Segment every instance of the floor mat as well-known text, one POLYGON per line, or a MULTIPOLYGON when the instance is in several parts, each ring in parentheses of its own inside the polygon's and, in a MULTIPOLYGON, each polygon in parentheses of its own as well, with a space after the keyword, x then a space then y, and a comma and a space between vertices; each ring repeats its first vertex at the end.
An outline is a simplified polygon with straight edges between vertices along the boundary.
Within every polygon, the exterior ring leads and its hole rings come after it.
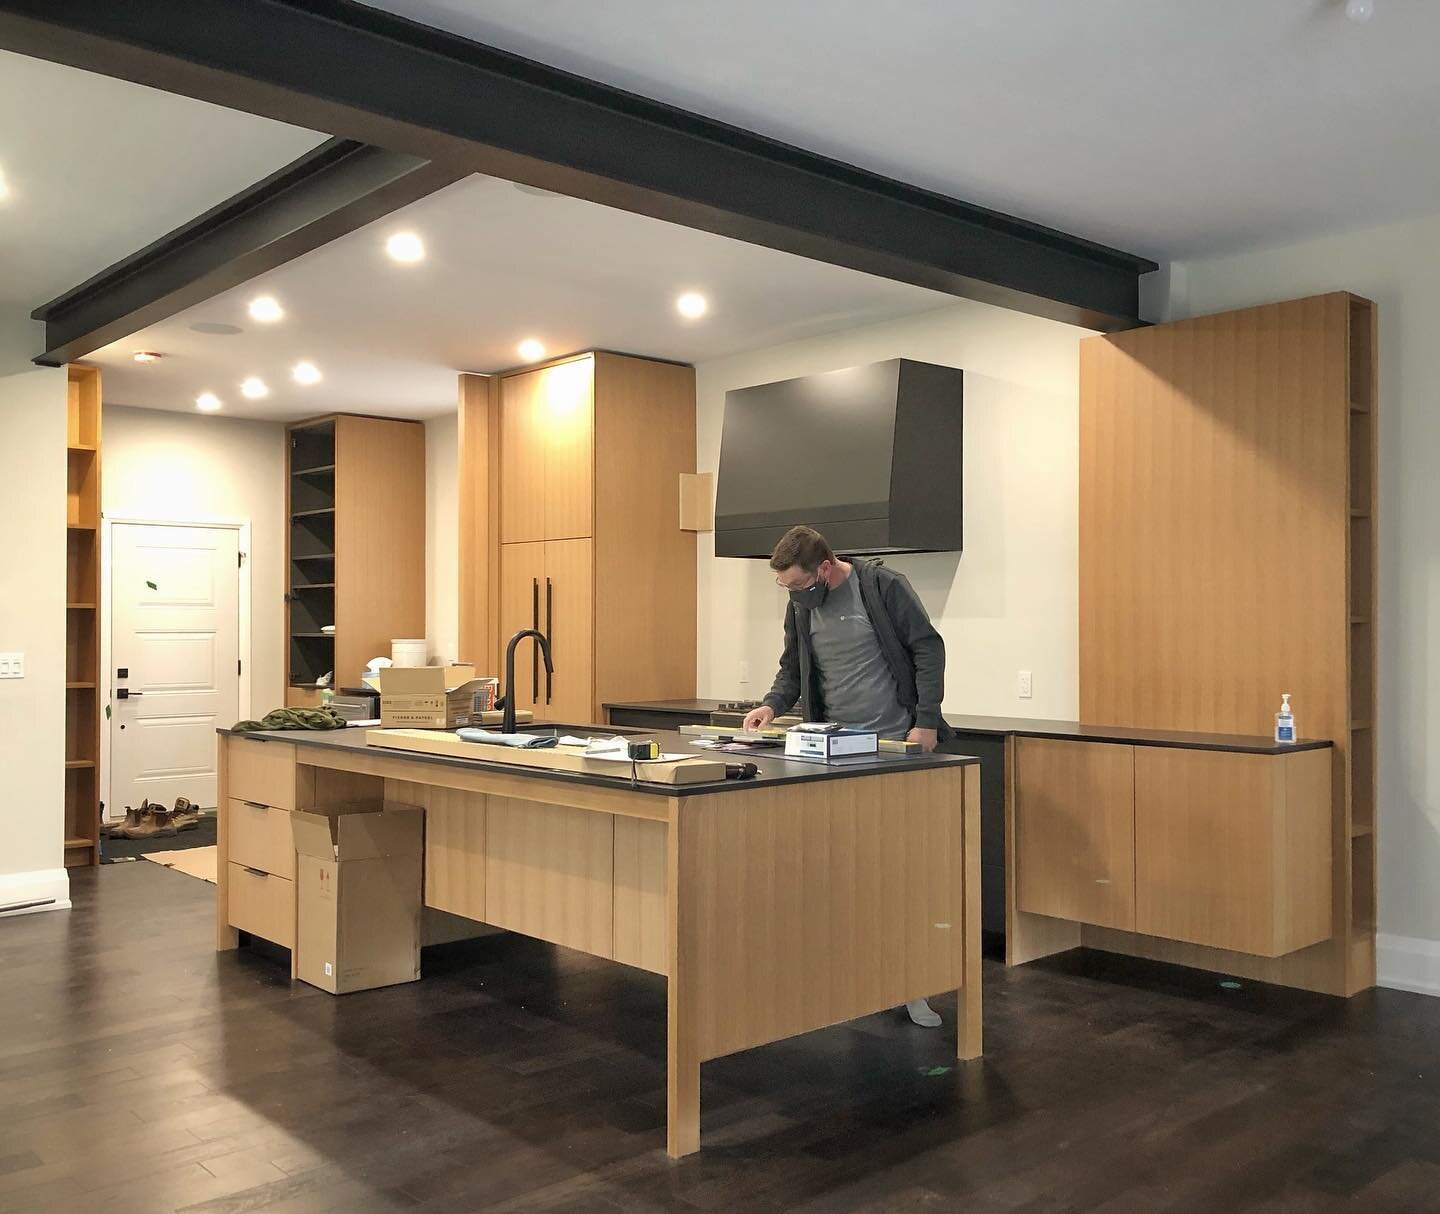
POLYGON ((160 865, 213 884, 217 883, 218 850, 215 845, 145 854, 142 858, 160 865))
POLYGON ((138 859, 152 852, 163 852, 211 846, 217 844, 217 819, 214 811, 206 811, 201 816, 195 829, 186 831, 170 836, 159 836, 142 840, 129 840, 121 838, 106 838, 102 840, 102 863, 111 863, 138 859))

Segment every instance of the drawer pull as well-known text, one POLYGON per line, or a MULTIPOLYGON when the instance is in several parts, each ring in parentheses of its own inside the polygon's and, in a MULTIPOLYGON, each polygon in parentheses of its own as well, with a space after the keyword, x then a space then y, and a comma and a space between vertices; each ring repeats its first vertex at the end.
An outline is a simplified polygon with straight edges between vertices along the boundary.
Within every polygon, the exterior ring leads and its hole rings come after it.
POLYGON ((241 803, 251 808, 264 811, 269 809, 270 807, 264 804, 246 800, 241 803))
POLYGON ((259 877, 265 878, 271 875, 270 874, 258 869, 248 866, 242 866, 245 871, 259 877))

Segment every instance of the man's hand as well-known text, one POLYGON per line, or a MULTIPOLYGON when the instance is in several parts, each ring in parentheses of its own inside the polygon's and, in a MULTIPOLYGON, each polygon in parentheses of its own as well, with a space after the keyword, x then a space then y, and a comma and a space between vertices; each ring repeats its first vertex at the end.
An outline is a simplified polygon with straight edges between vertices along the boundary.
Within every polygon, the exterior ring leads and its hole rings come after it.
POLYGON ((751 710, 745 717, 741 728, 746 732, 759 732, 768 727, 775 717, 775 712, 771 707, 763 705, 751 710))
POLYGON ((909 730, 906 741, 920 743, 923 753, 929 753, 935 750, 938 744, 938 730, 917 728, 909 730))

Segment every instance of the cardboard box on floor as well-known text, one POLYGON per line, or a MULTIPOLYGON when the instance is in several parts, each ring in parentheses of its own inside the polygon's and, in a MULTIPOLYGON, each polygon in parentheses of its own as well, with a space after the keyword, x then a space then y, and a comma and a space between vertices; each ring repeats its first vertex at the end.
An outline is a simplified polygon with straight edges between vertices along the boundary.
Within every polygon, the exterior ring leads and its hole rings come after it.
POLYGON ((380 672, 381 722, 383 728, 420 728, 453 729, 471 725, 474 713, 493 708, 496 682, 493 678, 476 678, 474 665, 456 664, 451 666, 398 667, 385 668, 380 672))
POLYGON ((406 805, 368 802, 291 813, 291 824, 296 849, 297 971, 300 979, 335 995, 414 981, 420 977, 423 809, 406 805))

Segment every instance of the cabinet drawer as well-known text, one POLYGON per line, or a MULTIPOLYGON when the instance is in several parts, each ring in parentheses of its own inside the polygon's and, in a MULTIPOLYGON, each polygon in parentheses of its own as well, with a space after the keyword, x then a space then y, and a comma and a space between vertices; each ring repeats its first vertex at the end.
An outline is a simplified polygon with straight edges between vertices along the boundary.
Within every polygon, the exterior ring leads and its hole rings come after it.
POLYGON ((295 854, 288 810, 231 798, 228 803, 226 818, 229 861, 293 880, 295 868, 295 854))
POLYGON ((295 746, 287 743, 230 738, 228 742, 227 789, 229 797, 289 810, 296 809, 295 746))
POLYGON ((295 918, 293 882, 281 877, 260 872, 233 862, 228 865, 228 900, 230 925, 285 947, 293 947, 295 918))

